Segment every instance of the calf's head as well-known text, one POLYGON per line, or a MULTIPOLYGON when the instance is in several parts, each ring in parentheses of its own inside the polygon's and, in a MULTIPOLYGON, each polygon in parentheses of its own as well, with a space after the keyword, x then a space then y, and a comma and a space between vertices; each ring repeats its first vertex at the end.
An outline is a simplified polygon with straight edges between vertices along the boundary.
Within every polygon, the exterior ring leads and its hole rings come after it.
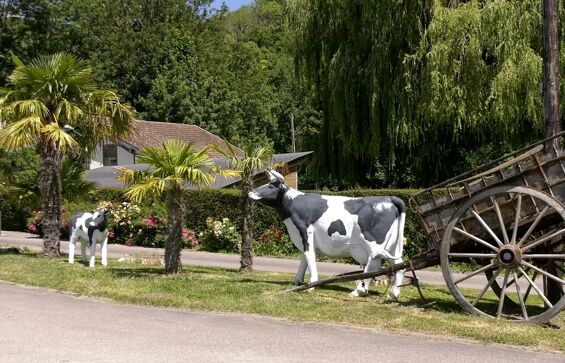
POLYGON ((267 175, 269 179, 269 183, 253 189, 252 191, 248 193, 248 197, 253 200, 258 200, 265 204, 269 206, 275 207, 281 204, 284 195, 288 189, 288 187, 284 182, 284 177, 276 171, 266 171, 267 175))
POLYGON ((87 227, 93 227, 98 229, 102 231, 102 230, 106 229, 107 225, 107 218, 111 211, 110 209, 106 209, 102 210, 97 210, 92 212, 92 217, 88 220, 86 221, 87 227))

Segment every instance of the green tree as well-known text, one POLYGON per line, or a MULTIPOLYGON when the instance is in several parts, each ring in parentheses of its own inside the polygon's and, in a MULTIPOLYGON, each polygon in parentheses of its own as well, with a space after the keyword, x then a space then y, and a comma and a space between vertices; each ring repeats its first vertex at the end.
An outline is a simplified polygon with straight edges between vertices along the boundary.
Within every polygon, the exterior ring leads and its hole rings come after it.
POLYGON ((241 232, 242 242, 241 249, 240 272, 253 272, 252 252, 253 224, 251 202, 248 196, 253 187, 253 177, 270 162, 272 158, 272 152, 271 148, 263 146, 250 146, 245 148, 242 153, 238 153, 232 145, 226 142, 227 149, 221 153, 227 158, 229 166, 233 169, 239 172, 240 178, 241 199, 242 221, 241 232))
POLYGON ((394 153, 398 142, 415 140, 420 136, 406 126, 407 98, 404 62, 405 55, 416 51, 427 25, 432 0, 400 1, 393 0, 371 1, 355 1, 339 0, 333 1, 310 0, 289 2, 293 5, 292 17, 295 30, 295 54, 300 73, 315 90, 317 102, 323 115, 318 148, 315 156, 320 174, 329 174, 339 180, 364 181, 376 159, 389 160, 394 153))
POLYGON ((167 274, 175 274, 181 272, 182 228, 184 213, 184 203, 182 199, 183 191, 187 185, 198 188, 212 185, 215 179, 214 174, 233 177, 236 173, 230 170, 220 170, 208 155, 210 145, 197 152, 189 143, 184 145, 175 140, 168 140, 162 143, 162 149, 146 148, 141 151, 137 158, 138 163, 147 163, 150 167, 146 170, 132 170, 121 167, 116 168, 120 174, 118 178, 129 186, 126 196, 132 200, 138 202, 163 195, 167 205, 167 213, 168 233, 165 240, 165 270, 167 274))
POLYGON ((0 117, 8 122, 6 127, 0 131, 0 146, 10 150, 15 150, 33 146, 37 149, 40 157, 39 176, 39 186, 43 216, 44 243, 43 254, 49 257, 60 256, 59 241, 59 226, 61 211, 61 161, 64 154, 70 152, 78 152, 82 147, 73 134, 67 131, 75 128, 81 130, 84 135, 89 135, 89 145, 94 145, 106 138, 115 138, 126 135, 132 128, 132 112, 129 107, 121 103, 116 93, 110 90, 99 89, 93 79, 91 71, 83 62, 68 54, 58 53, 53 55, 36 57, 30 64, 25 64, 18 58, 13 55, 13 61, 16 67, 8 78, 8 89, 3 91, 0 100, 0 117))

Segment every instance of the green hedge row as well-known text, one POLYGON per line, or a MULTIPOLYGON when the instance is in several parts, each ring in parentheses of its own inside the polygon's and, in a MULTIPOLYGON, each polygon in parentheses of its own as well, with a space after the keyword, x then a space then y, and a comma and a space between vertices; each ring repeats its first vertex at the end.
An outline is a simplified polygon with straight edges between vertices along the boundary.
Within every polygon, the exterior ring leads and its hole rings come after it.
MULTIPOLYGON (((241 226, 241 191, 233 189, 223 189, 219 190, 190 190, 185 192, 186 209, 187 213, 185 223, 188 227, 200 232, 206 228, 206 219, 211 217, 217 220, 228 218, 237 226, 241 226)), ((80 201, 65 204, 66 215, 70 216, 79 211, 87 211, 95 208, 100 201, 109 201, 115 204, 126 201, 123 195, 123 190, 118 188, 95 189, 80 201)), ((254 203, 253 211, 254 215, 254 238, 258 239, 268 228, 285 229, 282 221, 274 209, 264 206, 259 203, 254 203)), ((3 229, 24 230, 32 211, 5 200, 0 202, 0 206, 3 214, 3 229)), ((405 255, 411 255, 427 247, 425 235, 417 218, 408 207, 405 231, 405 235, 408 240, 408 244, 405 248, 405 255)), ((418 190, 395 189, 387 190, 361 190, 360 189, 338 192, 321 192, 327 195, 338 195, 354 197, 373 196, 396 196, 404 200, 408 206, 408 198, 418 190)), ((163 201, 155 201, 141 206, 144 214, 162 216, 166 216, 166 208, 163 201)))

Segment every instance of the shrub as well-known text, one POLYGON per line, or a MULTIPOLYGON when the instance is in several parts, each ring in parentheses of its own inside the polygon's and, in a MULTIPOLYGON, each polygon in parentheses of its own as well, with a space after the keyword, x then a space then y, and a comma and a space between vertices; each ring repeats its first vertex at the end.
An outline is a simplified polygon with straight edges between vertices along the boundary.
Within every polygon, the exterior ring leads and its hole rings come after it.
POLYGON ((228 218, 224 218, 221 220, 216 220, 210 217, 206 219, 206 229, 201 234, 201 240, 200 249, 205 250, 203 251, 217 252, 238 253, 241 249, 241 236, 236 229, 232 222, 228 218))
POLYGON ((286 231, 275 227, 270 227, 264 231, 258 239, 253 242, 253 249, 256 255, 263 256, 290 256, 298 254, 298 250, 291 241, 286 231))

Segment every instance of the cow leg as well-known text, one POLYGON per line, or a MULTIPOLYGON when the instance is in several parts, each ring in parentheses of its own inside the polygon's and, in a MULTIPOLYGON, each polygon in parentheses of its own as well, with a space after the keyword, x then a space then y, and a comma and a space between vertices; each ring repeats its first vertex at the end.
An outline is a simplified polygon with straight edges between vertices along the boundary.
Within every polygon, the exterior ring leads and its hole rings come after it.
MULTIPOLYGON (((393 281, 391 282, 391 286, 392 286, 389 292, 389 297, 395 300, 400 296, 400 286, 402 283, 404 274, 404 270, 398 270, 393 277, 393 281)), ((398 264, 403 262, 404 261, 400 258, 393 260, 394 264, 398 264)))
POLYGON ((74 263, 75 247, 76 239, 72 234, 71 237, 69 241, 69 250, 68 261, 71 265, 72 264, 74 263))
POLYGON ((314 242, 314 238, 313 234, 314 234, 313 228, 311 225, 307 230, 307 243, 304 253, 307 263, 310 274, 310 278, 309 283, 318 282, 318 274, 316 262, 315 249, 314 242))
POLYGON ((101 263, 103 266, 107 266, 107 243, 108 239, 107 234, 106 236, 102 242, 101 245, 101 263))
MULTIPOLYGON (((356 289, 351 292, 351 296, 357 297, 362 296, 368 295, 370 283, 372 282, 372 278, 368 278, 360 281, 357 286, 356 289)), ((369 260, 364 270, 365 273, 369 272, 374 271, 380 268, 381 262, 381 257, 372 258, 369 255, 369 260)))
POLYGON ((91 240, 90 241, 90 258, 89 267, 95 267, 95 260, 96 246, 96 242, 91 240))
POLYGON ((81 246, 81 259, 83 264, 87 263, 86 262, 86 243, 83 238, 80 240, 81 246))
POLYGON ((304 253, 302 253, 300 262, 297 273, 294 279, 291 283, 291 285, 297 286, 302 285, 304 280, 306 269, 308 265, 306 257, 304 253))

